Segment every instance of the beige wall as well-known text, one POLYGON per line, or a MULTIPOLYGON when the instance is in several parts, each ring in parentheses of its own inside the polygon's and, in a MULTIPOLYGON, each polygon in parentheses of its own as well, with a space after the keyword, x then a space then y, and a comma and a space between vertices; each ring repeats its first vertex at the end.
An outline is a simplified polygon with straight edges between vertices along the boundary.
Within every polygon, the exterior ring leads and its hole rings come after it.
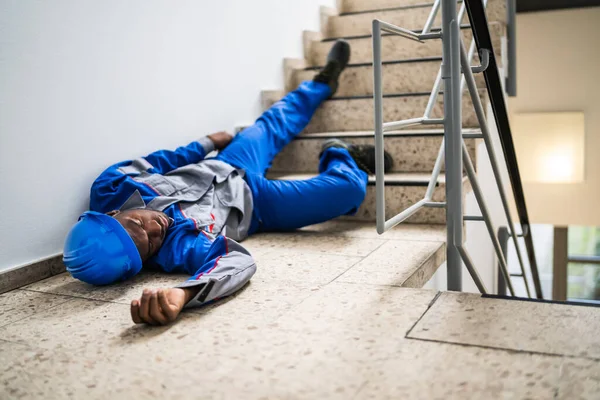
MULTIPOLYGON (((518 97, 509 99, 510 113, 583 111, 585 115, 585 145, 584 182, 571 184, 551 184, 525 182, 524 186, 529 213, 533 223, 548 223, 558 225, 600 225, 600 35, 600 7, 571 10, 520 14, 517 18, 517 55, 518 97)), ((515 131, 515 141, 519 160, 527 157, 530 150, 515 131)))

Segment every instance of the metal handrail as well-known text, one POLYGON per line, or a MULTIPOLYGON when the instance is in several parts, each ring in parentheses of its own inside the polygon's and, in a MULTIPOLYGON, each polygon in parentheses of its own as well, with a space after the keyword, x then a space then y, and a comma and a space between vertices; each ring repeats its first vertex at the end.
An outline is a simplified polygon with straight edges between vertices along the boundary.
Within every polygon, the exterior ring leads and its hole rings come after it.
MULTIPOLYGON (((379 20, 373 20, 374 85, 375 113, 375 142, 377 156, 376 161, 376 210, 377 230, 380 234, 403 222, 423 207, 431 207, 431 198, 440 172, 443 159, 444 141, 442 142, 425 198, 388 221, 385 220, 385 180, 383 170, 383 132, 405 128, 417 125, 444 124, 444 120, 431 118, 430 116, 437 99, 441 85, 442 71, 440 67, 427 104, 423 117, 384 123, 382 107, 383 95, 381 90, 382 81, 381 31, 393 33, 409 39, 419 41, 441 38, 441 31, 433 34, 429 32, 440 7, 441 0, 436 0, 420 34, 379 20)), ((466 9, 464 2, 458 14, 459 23, 463 19, 466 9)), ((469 60, 473 59, 476 44, 472 43, 469 53, 469 60)), ((461 94, 464 89, 464 78, 461 82, 461 94)))
MULTIPOLYGON (((532 277, 537 298, 543 299, 543 296, 531 233, 529 218, 513 140, 499 72, 495 58, 485 10, 482 6, 480 0, 465 0, 466 5, 473 32, 474 39, 479 49, 487 48, 491 50, 490 59, 490 65, 484 73, 484 77, 500 139, 507 166, 520 223, 524 238, 532 277)), ((516 241, 516 233, 511 227, 511 232, 515 241, 515 248, 519 248, 516 241)))
POLYGON ((516 0, 507 0, 507 47, 508 63, 507 67, 508 71, 506 79, 506 92, 510 97, 516 96, 517 91, 516 86, 516 58, 517 54, 516 47, 516 0))
MULTIPOLYGON (((463 243, 463 221, 485 221, 501 270, 513 297, 515 294, 510 279, 505 257, 499 244, 472 162, 463 141, 467 135, 462 133, 462 93, 467 85, 481 129, 481 135, 470 135, 484 140, 507 219, 514 239, 521 271, 525 276, 523 260, 517 242, 517 236, 504 188, 497 159, 495 154, 482 103, 479 97, 473 74, 483 72, 488 83, 488 71, 493 70, 498 73, 484 10, 487 0, 471 0, 478 3, 477 18, 482 13, 489 43, 481 47, 475 28, 468 54, 460 36, 460 23, 467 10, 472 22, 474 13, 469 7, 471 1, 465 1, 457 14, 457 0, 436 0, 420 34, 377 20, 373 21, 374 88, 376 166, 376 209, 377 231, 381 234, 407 219, 423 207, 439 207, 441 203, 433 203, 432 198, 444 158, 446 158, 446 199, 447 239, 448 290, 461 290, 461 267, 463 261, 480 292, 487 292, 463 243), (443 48, 443 61, 437 76, 423 117, 383 123, 383 110, 381 37, 382 30, 414 40, 421 41, 441 36, 443 48), (444 124, 444 136, 426 193, 423 199, 387 221, 385 215, 384 158, 383 142, 385 131, 423 124, 444 124), (462 181, 463 159, 468 178, 471 182, 482 216, 463 216, 462 181), (438 97, 442 79, 444 83, 444 119, 431 119, 431 113, 438 97), (429 33, 437 12, 442 7, 442 27, 440 35, 429 33), (470 65, 476 49, 480 49, 480 66, 470 65)), ((542 295, 532 246, 527 245, 528 253, 537 296, 542 295)), ((528 220, 523 218, 523 209, 519 208, 520 221, 525 233, 529 232, 528 220)), ((526 294, 531 297, 528 284, 525 279, 526 294)), ((511 173, 511 182, 515 188, 515 181, 511 173)), ((520 185, 515 192, 523 193, 520 185)), ((498 112, 494 111, 498 123, 498 112)), ((507 152, 503 142, 505 157, 507 152)))

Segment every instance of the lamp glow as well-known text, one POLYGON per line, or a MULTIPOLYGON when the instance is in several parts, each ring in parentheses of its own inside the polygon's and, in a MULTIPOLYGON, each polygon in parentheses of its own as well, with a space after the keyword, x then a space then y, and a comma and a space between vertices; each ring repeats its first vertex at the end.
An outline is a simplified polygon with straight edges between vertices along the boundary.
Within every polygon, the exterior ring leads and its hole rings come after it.
POLYGON ((584 113, 564 113, 548 113, 514 114, 511 122, 515 136, 515 142, 521 174, 525 182, 552 183, 575 183, 584 181, 584 113))

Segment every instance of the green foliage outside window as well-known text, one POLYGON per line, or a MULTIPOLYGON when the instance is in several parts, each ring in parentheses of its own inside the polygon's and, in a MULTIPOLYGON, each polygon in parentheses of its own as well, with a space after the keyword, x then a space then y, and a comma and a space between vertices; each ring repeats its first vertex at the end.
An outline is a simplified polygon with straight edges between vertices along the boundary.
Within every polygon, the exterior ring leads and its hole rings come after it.
MULTIPOLYGON (((569 263, 568 268, 568 298, 573 299, 589 299, 600 300, 600 264, 569 263)), ((596 256, 600 255, 600 227, 569 226, 568 249, 568 254, 571 256, 581 255, 588 256, 596 256)))

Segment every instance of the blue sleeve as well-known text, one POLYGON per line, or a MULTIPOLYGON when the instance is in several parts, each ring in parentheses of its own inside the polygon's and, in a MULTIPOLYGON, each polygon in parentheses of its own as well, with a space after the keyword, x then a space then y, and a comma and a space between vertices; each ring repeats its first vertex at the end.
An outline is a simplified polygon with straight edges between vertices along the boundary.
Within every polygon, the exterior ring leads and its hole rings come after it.
POLYGON ((151 260, 166 272, 175 273, 186 273, 189 275, 194 275, 200 273, 213 244, 213 241, 195 228, 195 225, 190 225, 186 223, 181 223, 169 229, 165 239, 159 251, 151 260))
POLYGON ((182 146, 173 151, 169 150, 160 150, 152 153, 143 158, 153 167, 149 172, 157 173, 163 175, 173 170, 186 165, 197 163, 205 158, 207 154, 214 150, 214 144, 207 136, 198 141, 193 142, 186 146, 182 146))
POLYGON ((191 287, 199 287, 198 293, 186 304, 186 308, 202 306, 233 294, 245 286, 256 272, 257 267, 254 260, 248 251, 241 245, 233 240, 220 235, 212 244, 201 266, 191 278, 176 287, 182 288, 191 287))
POLYGON ((105 170, 95 181, 92 186, 90 196, 90 209, 99 212, 106 212, 120 208, 124 201, 137 189, 143 191, 147 189, 133 182, 129 178, 145 173, 165 174, 173 170, 186 165, 196 163, 204 159, 207 154, 214 150, 214 143, 206 136, 200 140, 178 148, 174 151, 160 150, 138 159, 121 162, 113 165, 105 170))
POLYGON ((201 232, 194 232, 182 229, 171 233, 171 237, 166 240, 158 255, 153 260, 164 270, 170 272, 186 272, 192 276, 177 287, 182 288, 200 286, 198 293, 185 307, 199 306, 234 293, 245 285, 256 272, 256 264, 249 252, 238 243, 224 236, 219 236, 213 241, 201 232))

